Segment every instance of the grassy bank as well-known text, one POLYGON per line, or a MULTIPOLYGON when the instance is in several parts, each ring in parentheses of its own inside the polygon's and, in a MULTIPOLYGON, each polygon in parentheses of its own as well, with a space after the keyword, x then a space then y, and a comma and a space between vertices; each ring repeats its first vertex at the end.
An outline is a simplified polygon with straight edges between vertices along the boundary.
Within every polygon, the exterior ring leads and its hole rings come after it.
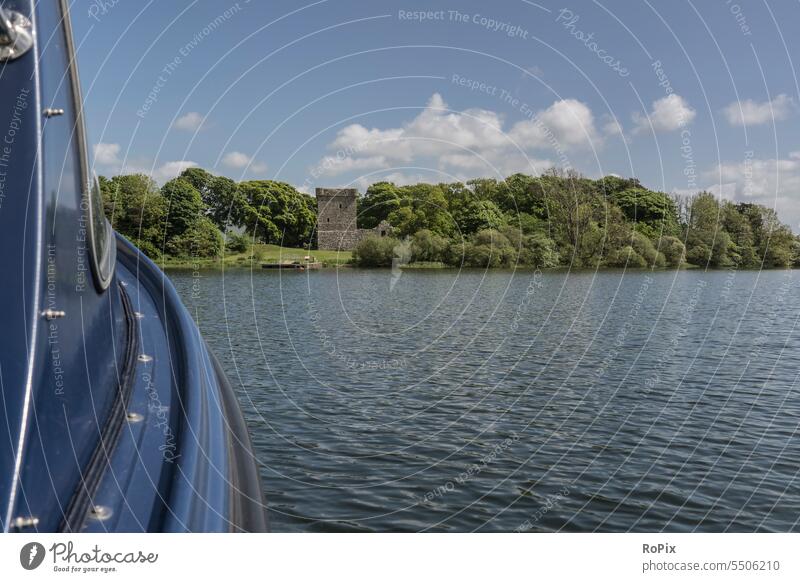
POLYGON ((165 257, 161 260, 157 261, 160 266, 168 268, 210 269, 219 268, 242 268, 260 267, 262 263, 269 263, 303 261, 306 256, 311 256, 315 261, 323 263, 324 267, 335 267, 347 264, 352 259, 352 254, 348 251, 334 251, 314 250, 310 251, 303 249, 289 248, 276 245, 256 244, 251 252, 237 253, 225 253, 224 257, 195 259, 182 257, 165 257))

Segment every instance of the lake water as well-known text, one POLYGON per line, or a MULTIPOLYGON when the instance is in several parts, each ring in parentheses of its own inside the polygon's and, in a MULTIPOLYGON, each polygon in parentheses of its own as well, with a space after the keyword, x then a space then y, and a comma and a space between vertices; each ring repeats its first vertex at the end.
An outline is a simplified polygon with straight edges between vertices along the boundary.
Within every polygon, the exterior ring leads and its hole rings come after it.
POLYGON ((253 437, 274 531, 800 531, 800 388, 799 271, 736 272, 730 271, 635 272, 371 271, 344 269, 301 273, 239 270, 222 272, 169 272, 236 389, 253 437))

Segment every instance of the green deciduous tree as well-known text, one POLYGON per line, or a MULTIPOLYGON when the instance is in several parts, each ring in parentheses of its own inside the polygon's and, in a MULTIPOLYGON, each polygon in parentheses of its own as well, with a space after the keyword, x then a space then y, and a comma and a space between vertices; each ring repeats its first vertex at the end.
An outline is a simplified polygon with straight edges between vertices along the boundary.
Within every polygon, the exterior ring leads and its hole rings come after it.
POLYGON ((686 237, 686 257, 688 262, 698 266, 707 267, 718 267, 730 265, 730 260, 728 254, 731 241, 730 235, 724 230, 722 219, 722 209, 718 200, 711 194, 707 192, 701 192, 689 201, 689 213, 686 237))
POLYGON ((242 213, 242 220, 240 224, 250 235, 263 242, 292 247, 298 247, 311 244, 316 221, 316 211, 315 202, 311 197, 301 193, 287 183, 268 180, 241 182, 238 190, 241 195, 242 213))
POLYGON ((400 189, 392 183, 388 182, 379 182, 369 186, 364 197, 358 200, 357 213, 358 228, 371 229, 376 227, 383 221, 388 219, 391 213, 398 209, 400 205, 400 189))
POLYGON ((223 236, 215 224, 207 216, 201 216, 191 227, 182 233, 166 240, 165 249, 168 254, 176 257, 209 258, 220 256, 223 248, 223 236))
POLYGON ((400 189, 401 196, 399 207, 389 215, 389 220, 399 236, 407 236, 423 229, 427 229, 444 236, 450 236, 454 231, 454 223, 448 209, 448 202, 442 190, 438 185, 424 184, 417 184, 410 186, 405 186, 400 189))
POLYGON ((628 220, 634 223, 635 229, 650 237, 656 237, 661 235, 674 236, 680 233, 676 206, 673 199, 664 193, 647 190, 643 188, 633 188, 612 192, 609 199, 622 210, 628 220))
POLYGON ((162 195, 166 200, 168 205, 166 224, 166 233, 167 239, 183 236, 186 231, 194 228, 205 214, 205 208, 199 192, 190 182, 181 178, 176 178, 166 183, 161 189, 162 195))
MULTIPOLYGON (((540 176, 515 174, 503 180, 481 178, 462 182, 397 186, 386 181, 373 184, 358 204, 358 226, 371 229, 388 219, 413 260, 471 266, 490 267, 571 265, 575 267, 620 266, 658 268, 665 266, 677 268, 686 263, 702 267, 777 268, 800 264, 800 240, 781 222, 775 210, 760 205, 720 201, 707 191, 682 199, 644 188, 638 180, 609 176, 593 181, 571 170, 550 169, 540 176)), ((114 227, 154 259, 165 253, 170 255, 215 256, 222 251, 220 231, 227 232, 230 252, 245 251, 253 240, 292 247, 309 246, 315 242, 316 200, 283 182, 264 180, 239 183, 198 168, 191 168, 159 189, 151 179, 140 174, 99 179, 106 212, 114 227)), ((389 238, 381 242, 369 238, 361 242, 355 256, 360 265, 389 266, 399 241, 389 238)))
POLYGON ((117 176, 111 179, 99 178, 105 213, 111 222, 115 230, 130 240, 151 258, 157 258, 161 255, 164 238, 165 224, 167 213, 167 204, 156 184, 151 178, 140 174, 117 176))
POLYGON ((180 177, 193 185, 199 192, 209 217, 223 233, 231 227, 239 225, 243 219, 243 204, 236 182, 224 176, 216 176, 200 168, 189 168, 182 173, 180 177))

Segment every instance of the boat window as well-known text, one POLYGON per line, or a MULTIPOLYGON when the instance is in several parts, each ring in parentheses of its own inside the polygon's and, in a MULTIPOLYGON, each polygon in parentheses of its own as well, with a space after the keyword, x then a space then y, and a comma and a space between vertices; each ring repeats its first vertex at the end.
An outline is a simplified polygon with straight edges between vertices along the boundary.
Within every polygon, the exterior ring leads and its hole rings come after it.
POLYGON ((80 160, 81 179, 84 200, 82 206, 87 215, 88 233, 88 243, 96 286, 100 292, 107 290, 113 277, 116 260, 116 244, 112 228, 104 214, 101 193, 98 180, 89 169, 88 150, 83 113, 83 102, 80 87, 71 24, 68 14, 66 2, 62 0, 61 5, 66 37, 66 46, 74 109, 76 113, 75 132, 80 160))
POLYGON ((104 213, 101 192, 98 179, 94 175, 89 190, 87 209, 88 211, 89 241, 96 284, 101 291, 106 289, 112 280, 116 258, 116 248, 112 228, 104 213))

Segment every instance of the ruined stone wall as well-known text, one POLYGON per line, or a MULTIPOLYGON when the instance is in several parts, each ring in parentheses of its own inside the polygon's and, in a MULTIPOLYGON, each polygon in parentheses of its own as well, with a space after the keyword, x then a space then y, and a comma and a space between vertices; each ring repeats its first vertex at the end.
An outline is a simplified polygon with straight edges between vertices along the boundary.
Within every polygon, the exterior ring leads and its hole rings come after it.
POLYGON ((321 250, 336 250, 349 251, 354 249, 363 237, 365 231, 361 230, 346 230, 328 231, 320 230, 318 233, 318 248, 321 250))
POLYGON ((374 229, 357 229, 356 224, 356 217, 357 191, 353 189, 336 189, 316 188, 316 194, 318 210, 317 227, 318 250, 353 250, 362 239, 368 235, 385 236, 391 233, 391 228, 388 223, 384 221, 374 229))
POLYGON ((356 207, 357 191, 353 189, 333 189, 317 188, 316 193, 318 212, 318 230, 341 231, 356 229, 356 207))

